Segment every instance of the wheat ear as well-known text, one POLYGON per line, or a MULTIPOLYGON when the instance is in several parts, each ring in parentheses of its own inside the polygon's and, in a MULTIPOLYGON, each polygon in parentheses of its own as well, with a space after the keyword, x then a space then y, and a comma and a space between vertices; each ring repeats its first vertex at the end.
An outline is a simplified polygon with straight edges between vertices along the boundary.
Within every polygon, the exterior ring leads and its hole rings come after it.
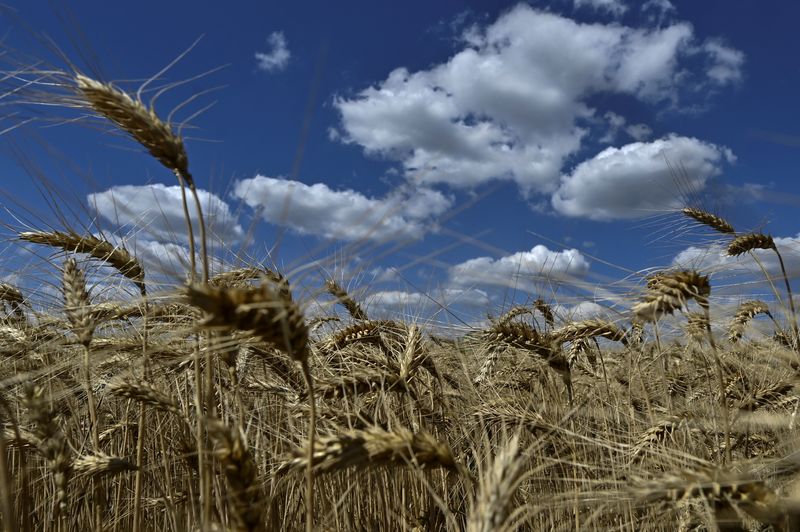
POLYGON ((697 208, 687 207, 680 210, 683 214, 701 224, 711 228, 720 233, 727 234, 735 234, 735 230, 731 224, 719 216, 697 208))
POLYGON ((73 232, 52 231, 48 232, 41 231, 21 232, 18 237, 24 241, 62 249, 68 252, 87 254, 93 258, 109 264, 125 277, 133 281, 139 289, 142 295, 146 296, 145 274, 140 262, 123 247, 118 247, 107 241, 91 235, 79 235, 73 232))
POLYGON ((302 311, 293 300, 285 295, 285 288, 266 281, 259 287, 219 289, 207 285, 186 287, 185 292, 189 302, 207 313, 207 317, 201 322, 201 326, 224 331, 249 331, 255 337, 272 344, 300 364, 307 389, 310 410, 308 444, 308 466, 306 474, 306 528, 308 532, 313 530, 314 503, 313 498, 313 474, 311 454, 314 447, 316 427, 316 408, 313 381, 309 366, 309 333, 302 311))
POLYGON ((361 306, 333 279, 328 279, 325 283, 325 287, 328 292, 337 299, 337 302, 341 304, 347 311, 354 320, 365 321, 368 319, 367 315, 361 306))
MULTIPOLYGON (((747 252, 751 252, 756 249, 772 250, 776 255, 778 259, 785 285, 791 313, 791 321, 792 327, 795 337, 795 350, 800 349, 800 329, 798 328, 796 311, 793 299, 793 295, 783 258, 771 236, 758 233, 752 233, 739 236, 730 243, 727 251, 729 256, 737 256, 747 252)), ((757 257, 752 253, 753 258, 758 262, 757 257)), ((766 274, 766 272, 759 261, 759 265, 766 274)), ((767 274, 767 279, 771 281, 767 274)))

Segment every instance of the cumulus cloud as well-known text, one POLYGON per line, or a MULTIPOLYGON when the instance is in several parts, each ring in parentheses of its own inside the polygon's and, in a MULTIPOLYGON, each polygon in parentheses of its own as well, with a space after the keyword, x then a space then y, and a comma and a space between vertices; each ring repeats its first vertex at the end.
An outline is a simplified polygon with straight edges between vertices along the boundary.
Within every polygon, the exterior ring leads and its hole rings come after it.
POLYGON ((628 7, 620 0, 573 0, 575 8, 589 7, 599 11, 605 12, 614 16, 622 16, 627 11, 628 7))
POLYGON ((366 303, 370 309, 385 312, 402 310, 413 311, 433 310, 442 307, 449 308, 453 306, 479 308, 483 309, 488 308, 490 301, 489 296, 485 291, 477 289, 448 288, 434 290, 429 293, 412 292, 399 290, 390 290, 373 293, 366 298, 366 303))
POLYGON ((234 186, 233 195, 258 211, 265 220, 271 223, 288 227, 302 234, 311 234, 326 238, 349 240, 368 239, 378 241, 397 239, 418 239, 430 228, 436 217, 444 213, 453 203, 453 199, 429 188, 404 187, 381 199, 371 198, 352 190, 334 190, 322 183, 310 185, 295 181, 257 175, 256 177, 239 181, 234 186))
POLYGON ((537 245, 529 251, 522 251, 497 259, 485 256, 471 259, 451 267, 449 271, 450 280, 455 285, 465 286, 480 285, 492 285, 510 287, 531 288, 536 281, 540 279, 561 280, 582 276, 588 272, 589 263, 577 249, 553 251, 542 245, 537 245))
POLYGON ((268 36, 267 41, 270 47, 269 51, 265 53, 261 52, 256 52, 255 57, 257 61, 257 65, 260 70, 270 72, 283 70, 287 66, 291 56, 286 39, 283 32, 278 31, 272 33, 268 36))
MULTIPOLYGON (((87 195, 87 202, 100 216, 114 224, 134 233, 141 233, 145 238, 155 241, 175 241, 188 242, 185 219, 181 201, 180 187, 160 184, 138 186, 126 185, 113 187, 105 191, 87 195)), ((198 190, 210 239, 217 242, 234 243, 242 238, 244 233, 226 202, 217 196, 205 190, 198 190)), ((195 227, 198 226, 197 212, 190 203, 190 216, 195 227)))
POLYGON ((616 24, 587 24, 520 4, 485 28, 474 27, 464 39, 465 47, 446 62, 414 73, 405 68, 397 68, 383 81, 350 97, 336 97, 334 104, 342 119, 336 139, 361 146, 366 153, 402 162, 405 173, 427 183, 445 183, 467 189, 494 179, 514 180, 525 193, 552 193, 557 186, 564 161, 582 147, 583 140, 591 133, 587 125, 600 113, 587 103, 592 96, 605 93, 628 95, 645 102, 677 104, 683 94, 703 84, 722 85, 736 72, 737 64, 727 61, 732 73, 693 71, 697 56, 712 63, 721 61, 718 49, 698 45, 692 26, 684 21, 656 28, 637 28, 616 24))
POLYGON ((728 149, 693 138, 672 135, 652 142, 636 142, 619 148, 609 147, 590 159, 581 163, 569 174, 562 177, 561 184, 552 197, 552 206, 559 213, 574 217, 586 217, 596 220, 629 219, 650 216, 655 212, 682 205, 681 188, 677 186, 667 162, 678 165, 683 169, 689 182, 681 184, 691 190, 702 190, 709 179, 720 173, 720 166, 724 161, 732 162, 736 159, 728 149))

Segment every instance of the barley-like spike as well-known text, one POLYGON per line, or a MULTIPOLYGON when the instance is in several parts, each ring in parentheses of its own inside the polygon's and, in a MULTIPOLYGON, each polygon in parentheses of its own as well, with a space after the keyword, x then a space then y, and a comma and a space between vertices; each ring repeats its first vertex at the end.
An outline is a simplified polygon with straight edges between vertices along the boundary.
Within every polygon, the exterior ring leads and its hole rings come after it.
POLYGON ((546 325, 550 327, 554 327, 555 321, 554 314, 549 304, 544 301, 545 300, 539 298, 534 301, 534 308, 540 312, 543 316, 545 320, 546 325))
POLYGON ((271 282, 264 282, 261 287, 237 288, 223 289, 199 285, 189 286, 184 290, 189 303, 206 312, 208 316, 200 323, 204 327, 227 331, 251 331, 257 338, 274 345, 295 360, 306 360, 308 355, 308 331, 302 312, 296 303, 283 297, 271 282))
POLYGON ((743 234, 735 238, 728 246, 727 253, 730 256, 738 256, 754 249, 760 249, 775 250, 776 246, 771 236, 759 233, 743 234))
MULTIPOLYGON (((377 427, 372 427, 366 430, 351 431, 344 434, 317 438, 313 455, 315 470, 325 473, 353 466, 375 466, 387 464, 410 465, 421 467, 441 467, 449 469, 458 469, 456 461, 449 446, 425 432, 414 433, 407 429, 397 428, 390 431, 377 427)), ((282 473, 293 469, 297 470, 305 468, 307 464, 307 449, 297 449, 294 456, 279 467, 278 472, 282 473)))
POLYGON ((124 276, 133 281, 141 291, 142 295, 146 295, 146 288, 144 283, 145 275, 141 265, 137 258, 133 256, 123 247, 117 247, 105 240, 100 239, 92 235, 79 235, 73 232, 52 231, 52 232, 35 231, 31 232, 23 232, 18 235, 21 240, 63 249, 64 251, 87 254, 96 259, 108 263, 116 269, 124 276))
POLYGON ((24 303, 24 297, 19 289, 7 283, 0 283, 0 301, 4 301, 10 305, 13 312, 19 317, 24 317, 22 306, 24 303))
POLYGON ((74 474, 78 476, 93 477, 104 475, 116 474, 121 472, 137 470, 135 465, 124 459, 107 455, 103 453, 95 453, 95 454, 80 456, 73 461, 72 466, 74 474))
POLYGON ((729 338, 731 342, 736 342, 741 339, 745 329, 750 320, 757 315, 762 314, 773 317, 766 302, 755 300, 743 302, 739 307, 729 327, 729 338))
POLYGON ((533 313, 533 308, 521 305, 513 307, 506 312, 498 318, 497 318, 496 322, 501 323, 509 322, 518 316, 533 313))
POLYGON ((520 455, 518 444, 518 438, 514 437, 503 447, 486 467, 485 472, 481 475, 478 492, 471 506, 467 522, 467 532, 490 532, 509 529, 508 522, 511 504, 524 472, 524 461, 520 455))
POLYGON ((337 300, 347 311, 354 320, 365 321, 368 319, 367 315, 361 306, 333 279, 328 279, 325 283, 325 287, 328 292, 337 299, 337 300))
POLYGON ((51 406, 44 397, 44 390, 41 386, 27 385, 24 389, 24 403, 28 411, 30 420, 34 425, 32 432, 39 440, 38 449, 41 455, 46 459, 48 468, 53 477, 56 488, 55 510, 57 515, 65 515, 68 507, 68 485, 72 472, 71 455, 68 441, 58 424, 51 406))
POLYGON ((243 267, 223 272, 210 279, 209 284, 214 287, 221 288, 240 288, 249 286, 248 281, 265 278, 274 283, 278 286, 281 297, 290 300, 292 299, 288 281, 284 276, 277 272, 266 268, 248 267, 243 267))
POLYGON ((590 319, 577 322, 573 322, 551 332, 550 335, 559 343, 572 342, 576 340, 597 337, 601 337, 627 345, 626 332, 610 322, 600 319, 590 319))
POLYGON ((152 107, 146 107, 143 102, 132 97, 111 84, 98 81, 81 74, 76 74, 74 79, 77 91, 98 114, 113 122, 149 151, 149 153, 171 171, 180 173, 190 186, 195 186, 188 168, 188 157, 185 150, 182 138, 174 133, 171 127, 160 119, 152 107))
POLYGON ((176 400, 164 392, 143 381, 134 382, 126 379, 112 382, 109 386, 109 390, 113 395, 133 400, 153 407, 161 411, 168 412, 179 415, 182 413, 176 400))
POLYGON ((96 323, 90 308, 90 301, 83 272, 78 267, 74 258, 70 258, 64 263, 62 288, 66 314, 69 322, 80 341, 84 346, 88 346, 91 342, 96 323))
POLYGON ((215 443, 214 454, 221 464, 230 488, 228 492, 229 505, 236 524, 236 531, 250 531, 263 530, 262 513, 262 500, 258 479, 258 468, 248 447, 246 439, 240 428, 231 428, 219 420, 208 420, 209 435, 215 443))
POLYGON ((732 225, 721 217, 700 209, 689 207, 687 207, 680 210, 683 214, 693 219, 699 223, 707 226, 718 232, 725 234, 734 234, 735 230, 732 225))
POLYGON ((696 300, 702 307, 706 307, 711 290, 710 284, 707 276, 703 276, 693 271, 679 271, 675 272, 663 273, 657 277, 653 276, 648 282, 648 291, 643 298, 643 301, 633 306, 632 310, 636 321, 646 322, 656 320, 664 314, 670 314, 677 310, 682 310, 690 299, 696 300))

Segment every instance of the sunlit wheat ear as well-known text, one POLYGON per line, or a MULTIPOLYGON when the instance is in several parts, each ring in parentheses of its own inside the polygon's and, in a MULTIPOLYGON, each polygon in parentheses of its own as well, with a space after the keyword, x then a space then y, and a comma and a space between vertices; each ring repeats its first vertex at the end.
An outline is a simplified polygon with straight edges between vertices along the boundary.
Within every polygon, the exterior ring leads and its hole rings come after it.
POLYGON ((328 292, 338 300, 336 301, 344 307, 353 319, 364 321, 368 319, 367 315, 360 305, 333 279, 328 279, 325 283, 325 287, 328 292))
POLYGON ((239 331, 248 331, 257 338, 274 345, 298 362, 308 358, 308 330, 302 312, 297 304, 287 299, 269 282, 264 282, 261 287, 217 288, 211 286, 191 285, 184 289, 188 302, 205 312, 207 316, 199 323, 202 327, 230 332, 239 331))
POLYGON ((208 431, 211 438, 215 443, 214 454, 221 465, 229 486, 227 493, 228 502, 235 524, 235 531, 250 531, 263 530, 262 514, 263 508, 258 477, 258 469, 249 449, 244 435, 240 429, 228 427, 225 423, 218 420, 209 420, 208 425, 208 431))
POLYGON ((649 501, 681 501, 691 499, 704 499, 714 511, 714 516, 721 530, 746 530, 742 512, 763 524, 772 524, 780 526, 779 530, 786 530, 781 526, 786 517, 786 509, 780 497, 761 480, 740 478, 731 473, 723 471, 687 471, 677 474, 668 474, 655 481, 644 483, 638 487, 639 494, 649 501))
POLYGON ((90 306, 89 295, 87 291, 85 278, 83 272, 78 268, 76 260, 71 258, 64 262, 62 289, 67 318, 74 332, 84 346, 88 346, 91 342, 96 324, 90 306))
POLYGON ((249 281, 257 280, 265 278, 274 283, 278 288, 279 293, 281 297, 287 300, 292 300, 292 296, 288 280, 281 274, 277 272, 266 268, 250 267, 244 267, 223 272, 210 279, 209 285, 219 288, 238 288, 251 286, 249 281))
POLYGON ((74 76, 76 91, 97 114, 110 120, 148 150, 151 155, 175 174, 181 184, 182 200, 188 231, 192 271, 194 277, 195 258, 193 230, 186 203, 183 183, 187 184, 192 193, 198 217, 202 250, 203 281, 207 283, 209 274, 205 223, 201 205, 194 180, 188 169, 188 157, 181 137, 173 132, 171 126, 160 119, 152 107, 146 107, 139 99, 135 99, 111 84, 98 81, 79 73, 74 76))
MULTIPOLYGON (((494 321, 498 323, 503 323, 511 321, 515 319, 516 317, 527 314, 532 314, 533 308, 523 305, 513 307, 499 317, 494 321)), ((489 319, 492 320, 491 316, 489 319)))
POLYGON ((513 529, 508 523, 513 498, 521 481, 524 471, 523 467, 525 462, 520 455, 518 444, 518 439, 514 436, 497 454, 481 476, 479 483, 479 490, 471 506, 467 522, 467 532, 493 532, 513 529))
MULTIPOLYGON (((313 454, 313 467, 320 472, 330 472, 353 466, 362 467, 392 464, 397 465, 408 465, 416 467, 442 467, 450 469, 459 469, 449 445, 424 432, 415 433, 401 427, 390 431, 375 426, 366 430, 352 431, 339 435, 322 437, 318 438, 313 454)), ((292 469, 302 469, 308 465, 307 449, 298 449, 294 457, 280 466, 278 471, 282 473, 292 469)))
POLYGON ((111 84, 98 81, 81 74, 75 74, 75 82, 77 90, 97 113, 113 122, 149 151, 148 152, 172 172, 179 172, 189 185, 195 185, 188 169, 188 158, 181 137, 175 134, 169 124, 164 123, 157 115, 152 107, 147 107, 140 101, 131 97, 111 84))
POLYGON ((66 437, 59 426, 49 403, 44 396, 44 391, 42 387, 30 384, 25 387, 23 403, 27 409, 30 422, 34 425, 32 432, 39 439, 38 450, 47 462, 47 467, 53 477, 56 491, 54 504, 56 515, 65 516, 68 505, 68 485, 72 471, 70 447, 66 437))
POLYGON ((314 509, 312 460, 310 454, 314 448, 316 425, 316 406, 313 381, 309 366, 309 332, 301 309, 292 299, 287 287, 266 281, 260 287, 219 289, 206 284, 188 286, 185 291, 188 302, 204 311, 208 315, 201 321, 201 326, 230 332, 245 331, 285 352, 288 356, 300 364, 308 393, 309 415, 308 442, 308 465, 306 473, 306 531, 311 532, 313 528, 314 509))
POLYGON ((95 453, 95 454, 80 456, 75 459, 72 465, 74 476, 93 477, 116 474, 124 472, 136 470, 136 466, 125 459, 110 456, 103 453, 95 453))
POLYGON ((657 277, 653 277, 648 282, 648 290, 641 301, 632 307, 635 320, 641 322, 654 321, 666 314, 670 314, 677 310, 681 310, 685 307, 689 300, 693 299, 704 308, 708 306, 708 297, 711 291, 711 287, 708 278, 693 271, 678 271, 676 272, 664 273, 657 277))
POLYGON ((6 283, 0 283, 0 302, 4 302, 9 304, 13 312, 19 317, 24 317, 24 313, 22 307, 24 303, 24 297, 22 293, 18 288, 6 283))
POLYGON ((774 322, 774 319, 767 304, 762 301, 754 300, 744 302, 739 306, 735 315, 728 329, 728 337, 731 342, 736 342, 742 338, 744 331, 751 319, 757 315, 762 314, 769 316, 774 322))
MULTIPOLYGON (((798 328, 796 311, 791 286, 787 274, 783 258, 771 236, 758 233, 752 233, 737 237, 729 246, 727 250, 728 255, 735 256, 758 249, 772 250, 778 259, 786 289, 790 312, 791 312, 791 324, 794 335, 795 349, 800 348, 800 328, 798 328)), ((753 257, 758 262, 757 256, 753 255, 753 257)))
POLYGON ((582 321, 573 322, 551 332, 550 334, 557 342, 561 343, 572 342, 577 340, 597 337, 601 337, 627 345, 628 341, 626 336, 626 332, 610 322, 600 319, 591 319, 582 321))
POLYGON ((551 328, 554 327, 555 322, 555 318, 552 309, 549 304, 542 299, 538 299, 534 301, 534 308, 540 312, 544 318, 547 326, 551 328))
POLYGON ((111 243, 91 235, 79 235, 75 233, 54 231, 49 232, 39 231, 19 233, 20 240, 57 248, 70 252, 88 254, 93 258, 107 263, 116 269, 121 274, 135 283, 142 294, 146 296, 145 275, 140 261, 124 248, 115 246, 111 243))
POLYGON ((173 397, 145 382, 135 382, 123 379, 112 382, 109 386, 109 390, 113 395, 133 400, 147 405, 161 411, 180 415, 181 413, 178 403, 173 397))
POLYGON ((749 251, 757 249, 775 249, 776 247, 773 239, 771 236, 758 233, 751 233, 736 237, 729 245, 727 249, 728 256, 738 256, 749 251))
POLYGON ((695 208, 687 207, 680 210, 683 214, 701 224, 711 228, 720 233, 727 234, 735 234, 735 230, 731 224, 722 218, 706 211, 695 208))
POLYGON ((705 313, 699 312, 690 312, 686 314, 687 321, 685 329, 689 337, 697 343, 702 344, 706 338, 709 325, 708 318, 705 313))

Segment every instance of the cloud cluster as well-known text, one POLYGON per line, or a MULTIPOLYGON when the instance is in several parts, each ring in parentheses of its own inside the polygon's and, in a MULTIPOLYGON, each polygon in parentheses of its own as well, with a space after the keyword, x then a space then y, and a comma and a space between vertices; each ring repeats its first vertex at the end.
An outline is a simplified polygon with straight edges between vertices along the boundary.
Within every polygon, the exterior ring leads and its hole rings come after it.
POLYGON ((680 196, 688 190, 702 190, 709 179, 720 172, 719 166, 723 161, 732 162, 736 159, 728 149, 693 138, 677 136, 670 136, 651 142, 639 142, 626 145, 620 148, 609 147, 592 158, 581 163, 568 175, 563 176, 559 188, 552 196, 552 206, 559 213, 573 217, 586 217, 596 220, 645 217, 681 205, 685 199, 680 196), (687 180, 678 187, 670 165, 681 168, 681 179, 687 180))
POLYGON ((529 251, 521 251, 497 259, 485 256, 471 259, 451 267, 449 271, 450 282, 459 286, 490 285, 527 289, 531 289, 537 281, 546 280, 560 281, 585 275, 589 269, 589 261, 576 249, 553 251, 542 245, 537 245, 529 251))
MULTIPOLYGON (((175 185, 151 184, 139 186, 127 185, 115 186, 103 192, 88 194, 87 199, 88 205, 92 208, 103 218, 126 232, 136 233, 148 240, 188 243, 185 218, 182 206, 180 186, 175 185)), ((197 190, 202 205, 208 233, 211 240, 228 244, 235 243, 243 237, 244 233, 227 203, 216 195, 204 190, 197 190)), ((194 227, 198 226, 197 214, 192 205, 189 210, 194 227)))
POLYGON ((268 36, 267 41, 270 47, 270 51, 265 53, 256 51, 255 55, 258 69, 269 72, 282 70, 286 68, 291 56, 286 39, 283 32, 273 32, 268 36))
POLYGON ((301 182, 259 175, 253 178, 238 181, 234 186, 233 195, 255 209, 268 222, 288 227, 302 234, 311 234, 327 238, 346 240, 357 240, 366 239, 376 241, 418 239, 428 230, 434 220, 452 206, 453 200, 440 192, 427 188, 402 187, 383 199, 371 198, 352 190, 334 190, 322 183, 310 185, 301 182))
MULTIPOLYGON (((334 103, 341 116, 340 140, 361 146, 367 154, 377 155, 401 162, 406 173, 425 183, 443 183, 467 189, 494 179, 514 180, 525 193, 552 193, 557 187, 565 159, 577 152, 590 131, 587 124, 599 113, 587 103, 592 96, 604 93, 624 94, 645 102, 677 105, 683 93, 702 86, 713 87, 728 85, 740 75, 741 53, 717 41, 699 42, 690 23, 678 22, 651 28, 635 28, 617 24, 586 24, 521 4, 484 29, 472 28, 464 37, 466 47, 444 63, 414 73, 402 67, 391 72, 385 80, 350 97, 337 97, 334 103), (692 70, 698 57, 706 63, 706 71, 692 70)), ((619 2, 592 0, 593 4, 612 6, 619 2)))

